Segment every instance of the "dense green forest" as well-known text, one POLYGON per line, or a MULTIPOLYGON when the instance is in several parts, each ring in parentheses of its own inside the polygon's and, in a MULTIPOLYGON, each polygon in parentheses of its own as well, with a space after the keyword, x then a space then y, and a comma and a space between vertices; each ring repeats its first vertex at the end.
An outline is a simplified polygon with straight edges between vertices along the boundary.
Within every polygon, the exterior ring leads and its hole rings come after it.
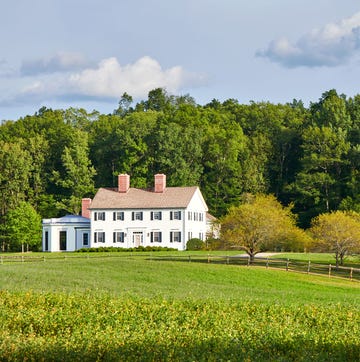
POLYGON ((164 89, 158 88, 149 92, 147 100, 134 104, 131 96, 125 93, 112 114, 89 113, 82 109, 53 110, 44 107, 34 114, 15 120, 3 120, 0 127, 0 224, 3 228, 11 211, 26 202, 42 217, 54 217, 70 213, 80 213, 80 198, 93 196, 97 188, 116 186, 117 174, 126 172, 131 175, 132 187, 149 187, 153 185, 153 174, 166 173, 168 186, 199 185, 209 206, 210 212, 216 216, 224 215, 230 206, 239 204, 243 193, 260 193, 273 194, 284 205, 292 204, 300 226, 307 227, 312 218, 322 213, 340 209, 360 211, 360 94, 350 98, 333 90, 324 93, 319 100, 306 107, 298 100, 283 105, 265 102, 241 104, 233 98, 222 102, 215 99, 206 105, 198 105, 190 95, 178 96, 169 95, 164 89))

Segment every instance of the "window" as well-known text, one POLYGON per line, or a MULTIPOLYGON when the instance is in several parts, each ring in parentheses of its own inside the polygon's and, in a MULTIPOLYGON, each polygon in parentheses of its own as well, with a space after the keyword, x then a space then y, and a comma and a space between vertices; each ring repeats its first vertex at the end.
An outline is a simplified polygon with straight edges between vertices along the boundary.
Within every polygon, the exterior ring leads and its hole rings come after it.
POLYGON ((105 243, 105 232, 94 232, 94 243, 105 243))
POLYGON ((194 221, 198 221, 198 212, 194 212, 194 221))
POLYGON ((105 221, 105 212, 95 212, 94 215, 94 220, 97 221, 105 221))
POLYGON ((191 221, 192 221, 192 212, 190 211, 188 211, 188 220, 191 221))
POLYGON ((59 244, 60 248, 60 251, 66 251, 67 249, 67 232, 65 231, 60 231, 59 237, 60 245, 59 244))
POLYGON ((201 240, 205 240, 203 238, 203 234, 201 231, 199 234, 199 239, 201 240))
POLYGON ((188 240, 192 239, 192 233, 190 230, 188 233, 188 240))
POLYGON ((113 221, 121 220, 122 222, 124 219, 124 212, 120 211, 116 212, 113 212, 113 221))
POLYGON ((120 232, 118 231, 113 233, 113 243, 118 243, 116 242, 124 243, 125 239, 125 234, 124 232, 120 232))
POLYGON ((199 221, 203 221, 204 220, 203 215, 203 213, 199 213, 199 221))
POLYGON ((151 220, 162 220, 162 212, 160 211, 153 211, 155 212, 151 212, 151 220))
POLYGON ((45 245, 44 246, 45 250, 43 251, 48 251, 49 249, 49 232, 47 231, 45 231, 45 235, 44 237, 45 241, 45 245))
POLYGON ((179 231, 171 231, 170 234, 170 242, 181 242, 181 232, 179 231))
POLYGON ((87 233, 83 233, 83 241, 82 239, 83 243, 83 246, 88 246, 89 244, 89 234, 87 233))
POLYGON ((151 232, 151 242, 161 242, 162 240, 162 233, 159 231, 153 231, 155 232, 151 232))
POLYGON ((170 220, 181 220, 181 211, 171 211, 170 214, 170 220))
POLYGON ((132 220, 143 220, 143 213, 142 211, 138 211, 136 212, 132 212, 132 220))

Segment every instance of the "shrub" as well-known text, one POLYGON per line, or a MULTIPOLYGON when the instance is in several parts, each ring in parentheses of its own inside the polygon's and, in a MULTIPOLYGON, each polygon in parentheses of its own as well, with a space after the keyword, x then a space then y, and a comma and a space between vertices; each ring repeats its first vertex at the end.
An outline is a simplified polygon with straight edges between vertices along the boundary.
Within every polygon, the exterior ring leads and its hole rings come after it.
POLYGON ((173 248, 166 247, 152 246, 145 246, 147 247, 141 246, 132 248, 128 248, 114 247, 110 246, 112 247, 107 247, 87 248, 82 248, 77 250, 76 252, 81 252, 79 253, 88 252, 134 252, 165 251, 177 251, 177 249, 173 248))
POLYGON ((204 247, 205 246, 203 241, 197 238, 193 238, 188 240, 186 249, 189 250, 193 250, 191 251, 198 250, 202 250, 204 247))

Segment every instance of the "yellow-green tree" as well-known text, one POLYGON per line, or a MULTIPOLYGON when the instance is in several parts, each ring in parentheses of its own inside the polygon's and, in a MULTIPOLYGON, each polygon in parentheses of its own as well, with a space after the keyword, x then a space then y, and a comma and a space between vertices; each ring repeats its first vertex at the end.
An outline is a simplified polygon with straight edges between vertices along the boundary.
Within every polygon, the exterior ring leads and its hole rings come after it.
POLYGON ((26 245, 28 250, 30 246, 34 250, 38 250, 41 244, 41 216, 36 211, 28 202, 22 201, 17 207, 9 211, 6 216, 5 232, 9 241, 10 250, 15 251, 24 250, 24 245, 26 245))
POLYGON ((316 241, 314 245, 318 250, 326 252, 332 252, 335 254, 336 266, 343 265, 344 258, 350 253, 353 252, 360 251, 360 215, 355 212, 351 213, 343 211, 337 211, 335 212, 322 214, 313 219, 310 231, 316 241))
POLYGON ((296 227, 296 221, 290 207, 284 207, 271 195, 246 195, 244 203, 239 206, 231 208, 226 216, 221 221, 221 236, 229 245, 245 251, 249 255, 251 262, 257 253, 272 250, 286 249, 291 250, 303 250, 309 239, 303 231, 296 227))

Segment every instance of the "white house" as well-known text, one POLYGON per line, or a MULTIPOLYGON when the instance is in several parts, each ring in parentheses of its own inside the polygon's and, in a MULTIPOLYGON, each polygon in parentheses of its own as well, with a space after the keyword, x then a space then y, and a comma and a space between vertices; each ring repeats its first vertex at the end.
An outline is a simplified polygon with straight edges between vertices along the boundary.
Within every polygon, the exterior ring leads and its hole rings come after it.
MULTIPOLYGON (((157 174, 154 178, 154 187, 150 189, 140 189, 130 187, 130 176, 122 173, 118 178, 118 188, 100 188, 93 199, 82 199, 82 217, 76 221, 88 221, 87 226, 74 223, 70 223, 65 237, 66 226, 58 221, 65 218, 43 220, 43 250, 53 251, 66 250, 74 250, 84 247, 107 247, 111 246, 126 248, 142 246, 156 246, 169 247, 185 251, 187 241, 192 238, 205 239, 208 232, 207 213, 208 209, 200 190, 197 186, 189 187, 166 187, 166 174, 157 174), (64 238, 68 242, 64 250, 64 238)), ((65 217, 70 221, 75 217, 65 217)))

